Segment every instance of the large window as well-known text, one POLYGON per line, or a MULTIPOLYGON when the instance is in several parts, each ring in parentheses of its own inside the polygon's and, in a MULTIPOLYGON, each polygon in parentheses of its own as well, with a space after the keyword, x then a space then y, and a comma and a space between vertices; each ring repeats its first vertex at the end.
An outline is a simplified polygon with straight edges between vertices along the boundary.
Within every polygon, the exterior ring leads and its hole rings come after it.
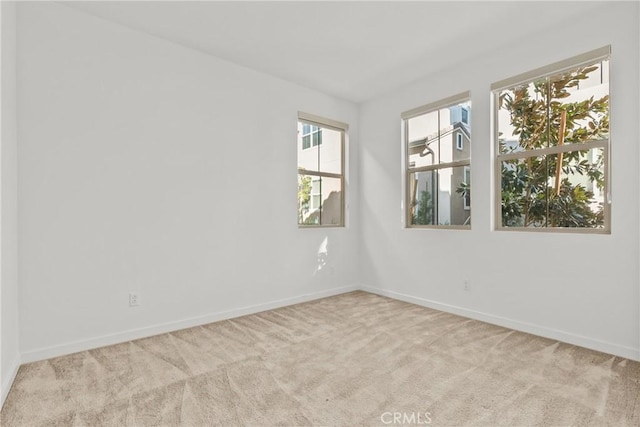
POLYGON ((471 138, 471 106, 468 92, 402 113, 405 157, 406 227, 436 227, 469 228, 471 224, 471 176, 470 172, 471 138))
POLYGON ((496 158, 497 229, 580 231, 608 232, 610 228, 610 207, 608 202, 609 144, 609 51, 607 47, 492 85, 495 106, 496 158))
POLYGON ((298 225, 302 227, 325 226, 344 226, 344 157, 345 135, 348 126, 343 123, 299 112, 298 123, 297 153, 298 163, 298 225))

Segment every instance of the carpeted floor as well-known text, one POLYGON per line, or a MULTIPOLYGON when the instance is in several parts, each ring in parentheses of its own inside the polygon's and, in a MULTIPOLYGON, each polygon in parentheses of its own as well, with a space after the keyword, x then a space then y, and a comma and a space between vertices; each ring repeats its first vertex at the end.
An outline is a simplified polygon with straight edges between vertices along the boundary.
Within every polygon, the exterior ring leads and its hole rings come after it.
POLYGON ((498 426, 561 425, 584 426, 640 426, 640 363, 363 292, 354 292, 329 298, 21 366, 1 414, 1 426, 45 425, 50 426, 130 426, 338 425, 342 426, 369 425, 498 426))

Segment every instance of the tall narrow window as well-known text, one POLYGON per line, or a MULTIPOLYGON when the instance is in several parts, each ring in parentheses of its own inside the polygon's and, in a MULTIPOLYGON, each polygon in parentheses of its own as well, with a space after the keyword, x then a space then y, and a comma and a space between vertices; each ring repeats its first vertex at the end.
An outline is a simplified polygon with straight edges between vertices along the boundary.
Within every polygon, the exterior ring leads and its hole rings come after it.
POLYGON ((298 225, 302 227, 325 226, 344 226, 344 158, 345 134, 349 125, 335 121, 299 112, 298 121, 297 155, 298 161, 298 225))
POLYGON ((496 189, 497 229, 541 230, 608 232, 610 228, 610 207, 608 202, 609 140, 609 64, 610 48, 607 47, 491 85, 494 95, 496 127, 496 189))
POLYGON ((471 223, 471 185, 470 180, 471 134, 470 117, 471 111, 470 94, 466 92, 444 100, 408 111, 402 114, 404 129, 406 208, 406 227, 436 227, 469 228, 471 223))

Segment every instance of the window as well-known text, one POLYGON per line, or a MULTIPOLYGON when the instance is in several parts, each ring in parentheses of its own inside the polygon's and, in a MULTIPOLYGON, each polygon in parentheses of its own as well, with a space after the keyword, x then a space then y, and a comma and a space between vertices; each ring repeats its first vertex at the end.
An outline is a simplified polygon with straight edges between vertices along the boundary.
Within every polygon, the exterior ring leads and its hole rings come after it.
POLYGON ((462 123, 469 124, 469 112, 466 108, 462 108, 461 111, 461 119, 462 123))
POLYGON ((471 111, 470 94, 466 92, 447 99, 411 110, 402 114, 403 124, 403 140, 405 156, 406 226, 429 228, 438 227, 469 228, 471 223, 470 196, 470 175, 468 171, 470 164, 471 127, 463 121, 463 111, 467 112, 467 122, 471 111), (464 138, 470 143, 464 145, 464 138))
POLYGON ((302 227, 321 226, 344 226, 344 157, 345 135, 348 125, 339 122, 299 112, 298 119, 298 217, 298 225, 302 227))
POLYGON ((609 145, 609 62, 610 48, 606 47, 493 85, 496 127, 496 191, 497 229, 610 232, 610 206, 608 202, 609 145))
POLYGON ((319 146, 322 142, 322 130, 317 126, 309 124, 302 124, 302 148, 307 149, 313 146, 319 146))

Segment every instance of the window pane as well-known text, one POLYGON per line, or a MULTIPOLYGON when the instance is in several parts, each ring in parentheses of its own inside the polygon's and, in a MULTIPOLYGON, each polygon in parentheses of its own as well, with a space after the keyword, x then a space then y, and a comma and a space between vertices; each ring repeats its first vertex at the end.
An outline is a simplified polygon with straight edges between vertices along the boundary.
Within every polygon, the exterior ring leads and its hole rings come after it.
POLYGON ((544 227, 546 223, 546 206, 547 178, 548 166, 545 156, 540 156, 523 159, 508 160, 501 162, 502 182, 502 226, 507 227, 544 227))
POLYGON ((562 74, 550 76, 549 141, 550 146, 574 143, 579 143, 608 138, 609 128, 609 104, 608 100, 609 90, 608 80, 604 79, 604 69, 608 67, 608 60, 581 67, 562 74))
POLYGON ((342 180, 339 178, 321 177, 321 187, 320 198, 321 202, 320 223, 322 225, 338 225, 342 224, 342 198, 341 194, 342 188, 342 180))
POLYGON ((436 181, 436 171, 409 173, 408 185, 410 193, 410 210, 409 217, 410 225, 434 225, 436 217, 436 195, 437 193, 435 185, 436 181))
POLYGON ((470 159, 471 126, 463 122, 463 111, 469 121, 470 101, 459 104, 413 118, 408 120, 408 157, 409 161, 408 168, 417 168, 442 163, 447 163, 470 159))
POLYGON ((409 174, 410 210, 409 220, 411 225, 470 225, 471 206, 465 202, 465 196, 470 203, 470 188, 469 175, 464 173, 466 166, 451 168, 445 168, 432 171, 412 173, 409 174))
POLYGON ((298 174, 298 225, 342 225, 342 182, 341 178, 322 177, 298 174))
POLYGON ((604 149, 598 148, 589 150, 575 151, 558 155, 539 156, 502 162, 502 224, 506 227, 565 227, 604 228, 604 149), (558 169, 559 159, 561 164, 558 169))
POLYGON ((326 128, 322 128, 320 133, 315 135, 321 135, 321 143, 318 147, 319 153, 319 169, 321 172, 342 174, 342 132, 326 128))
POLYGON ((312 193, 316 185, 314 181, 317 177, 302 174, 298 174, 298 224, 301 225, 319 224, 319 215, 313 215, 319 207, 312 207, 312 193))
POLYGON ((318 171, 318 153, 317 148, 311 146, 311 141, 312 137, 311 130, 311 125, 299 122, 298 125, 298 148, 297 152, 298 166, 298 170, 318 171))
POLYGON ((302 138, 302 148, 305 149, 309 148, 311 144, 310 143, 310 135, 304 135, 302 138))
POLYGON ((498 124, 499 150, 500 154, 546 147, 548 135, 547 123, 548 79, 544 78, 531 83, 500 91, 498 95, 498 124))
POLYGON ((470 107, 470 102, 465 102, 440 110, 440 163, 446 163, 470 159, 470 146, 471 126, 463 122, 463 113, 467 113, 467 120, 470 107), (458 150, 458 145, 462 148, 458 150), (460 139, 460 144, 457 143, 460 139))
POLYGON ((589 150, 576 151, 548 156, 549 177, 547 227, 563 227, 604 228, 604 149, 598 148, 589 150), (557 167, 560 159, 561 167, 557 167))
POLYGON ((407 146, 409 162, 408 168, 426 166, 437 163, 439 158, 438 131, 439 127, 438 110, 430 113, 418 116, 407 120, 407 146))
POLYGON ((437 219, 439 225, 468 225, 470 222, 470 209, 465 207, 465 195, 470 189, 464 184, 465 180, 464 166, 459 167, 439 169, 437 175, 438 200, 437 219))

